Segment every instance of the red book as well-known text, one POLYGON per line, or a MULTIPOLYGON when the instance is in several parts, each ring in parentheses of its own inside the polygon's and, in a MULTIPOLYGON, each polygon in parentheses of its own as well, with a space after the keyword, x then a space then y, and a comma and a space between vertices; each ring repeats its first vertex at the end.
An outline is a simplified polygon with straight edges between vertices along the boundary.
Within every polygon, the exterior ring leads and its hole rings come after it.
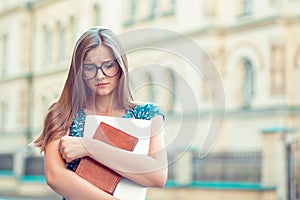
MULTIPOLYGON (((122 176, 120 175, 109 168, 101 164, 89 157, 83 157, 80 162, 75 172, 77 174, 88 181, 109 194, 113 194, 114 191, 122 176)), ((137 138, 126 133, 118 129, 103 122, 101 122, 96 131, 93 138, 104 142, 108 144, 125 150, 132 151, 139 140, 137 138)), ((101 149, 98 150, 101 151, 101 149)))

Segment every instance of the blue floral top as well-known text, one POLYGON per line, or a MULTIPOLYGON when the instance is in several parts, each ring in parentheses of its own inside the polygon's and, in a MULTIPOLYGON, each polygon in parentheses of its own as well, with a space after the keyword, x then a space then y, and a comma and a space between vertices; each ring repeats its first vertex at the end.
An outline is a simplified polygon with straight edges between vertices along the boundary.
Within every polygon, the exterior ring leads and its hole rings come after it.
MULTIPOLYGON (((150 103, 146 103, 148 104, 138 105, 134 106, 131 110, 127 110, 125 116, 124 114, 123 118, 132 118, 149 120, 158 115, 160 115, 165 116, 157 105, 150 103)), ((79 137, 83 137, 83 133, 86 115, 83 109, 79 111, 70 128, 70 136, 79 137)), ((70 170, 75 171, 80 161, 80 159, 75 159, 66 166, 70 170)))

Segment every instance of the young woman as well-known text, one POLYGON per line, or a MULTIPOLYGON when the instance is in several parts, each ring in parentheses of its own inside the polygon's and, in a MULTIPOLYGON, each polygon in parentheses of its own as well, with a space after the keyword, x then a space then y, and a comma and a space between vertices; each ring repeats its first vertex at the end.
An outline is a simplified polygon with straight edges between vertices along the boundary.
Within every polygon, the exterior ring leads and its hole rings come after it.
POLYGON ((129 86, 128 73, 128 66, 127 59, 120 43, 111 30, 103 27, 93 27, 86 31, 78 40, 74 49, 72 60, 65 85, 59 99, 51 105, 45 118, 43 129, 41 134, 34 142, 35 146, 40 147, 44 153, 46 182, 55 191, 69 200, 83 200, 116 199, 115 197, 99 189, 73 172, 76 168, 79 162, 81 157, 88 156, 108 167, 112 169, 121 175, 143 186, 150 186, 163 187, 167 179, 167 160, 164 142, 162 134, 164 117, 160 109, 155 105, 150 103, 144 104, 138 104, 134 103, 129 86), (108 116, 142 119, 151 120, 151 134, 149 151, 148 155, 137 154, 108 145, 98 140, 83 138, 82 136, 85 119, 86 114, 92 114, 108 116))

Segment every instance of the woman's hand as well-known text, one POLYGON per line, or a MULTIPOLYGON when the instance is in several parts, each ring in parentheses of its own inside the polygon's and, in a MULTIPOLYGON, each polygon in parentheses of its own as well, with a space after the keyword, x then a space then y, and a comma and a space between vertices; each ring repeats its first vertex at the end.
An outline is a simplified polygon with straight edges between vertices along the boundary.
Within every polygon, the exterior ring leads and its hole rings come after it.
MULTIPOLYGON (((76 174, 72 171, 67 169, 65 166, 65 161, 62 159, 59 146, 59 143, 65 144, 70 142, 68 137, 62 139, 61 143, 59 138, 51 141, 46 145, 44 157, 45 163, 45 173, 47 184, 56 192, 62 196, 69 200, 87 200, 85 199, 94 200, 118 200, 102 190, 101 190, 94 185, 88 181, 82 178, 76 174), (72 183, 72 187, 70 187, 70 183, 72 183)), ((78 138, 74 138, 76 142, 78 138)))
POLYGON ((59 151, 62 157, 67 163, 71 162, 71 161, 81 157, 88 156, 89 153, 83 144, 81 140, 83 138, 68 136, 64 136, 60 139, 59 146, 59 151))

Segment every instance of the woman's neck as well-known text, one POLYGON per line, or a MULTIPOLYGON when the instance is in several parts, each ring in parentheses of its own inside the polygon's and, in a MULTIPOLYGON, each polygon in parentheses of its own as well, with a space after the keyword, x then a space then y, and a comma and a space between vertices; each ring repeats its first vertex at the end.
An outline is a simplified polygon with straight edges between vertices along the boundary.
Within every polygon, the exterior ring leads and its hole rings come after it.
POLYGON ((86 108, 88 112, 92 114, 93 113, 99 115, 105 115, 112 116, 116 115, 115 111, 122 109, 115 101, 113 101, 111 97, 107 96, 102 96, 100 97, 95 97, 95 98, 88 101, 87 104, 86 108))

